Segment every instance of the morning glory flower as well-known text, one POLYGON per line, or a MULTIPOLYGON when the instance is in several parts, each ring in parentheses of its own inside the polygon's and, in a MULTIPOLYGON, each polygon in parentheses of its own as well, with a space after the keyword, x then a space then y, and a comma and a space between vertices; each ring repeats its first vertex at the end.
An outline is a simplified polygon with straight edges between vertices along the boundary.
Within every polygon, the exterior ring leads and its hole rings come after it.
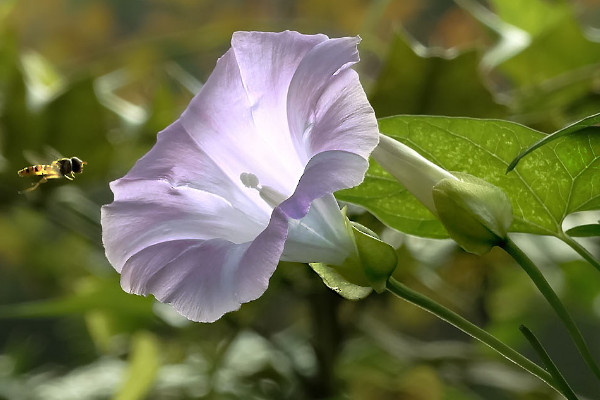
POLYGON ((330 38, 324 35, 306 35, 287 31, 279 33, 235 32, 229 50, 219 59, 213 72, 178 120, 159 133, 156 144, 125 176, 111 183, 115 202, 102 207, 103 242, 108 260, 121 275, 121 286, 125 291, 142 295, 152 294, 160 301, 169 304, 190 320, 210 322, 258 297, 264 292, 279 261, 316 262, 338 265, 356 254, 356 246, 332 192, 358 185, 364 178, 370 153, 378 143, 377 121, 352 65, 359 61, 357 47, 360 37, 330 38))

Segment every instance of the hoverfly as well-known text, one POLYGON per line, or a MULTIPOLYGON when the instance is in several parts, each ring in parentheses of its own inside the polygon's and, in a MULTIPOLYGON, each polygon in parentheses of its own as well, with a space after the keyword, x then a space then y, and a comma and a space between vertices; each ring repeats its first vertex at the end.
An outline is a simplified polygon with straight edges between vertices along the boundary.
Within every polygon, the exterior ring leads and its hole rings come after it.
POLYGON ((69 180, 73 180, 75 178, 75 174, 81 173, 86 162, 76 157, 69 158, 60 158, 49 164, 32 165, 18 171, 18 175, 21 177, 34 176, 43 176, 40 180, 29 188, 19 193, 33 191, 40 185, 48 181, 48 179, 57 179, 63 177, 69 180))

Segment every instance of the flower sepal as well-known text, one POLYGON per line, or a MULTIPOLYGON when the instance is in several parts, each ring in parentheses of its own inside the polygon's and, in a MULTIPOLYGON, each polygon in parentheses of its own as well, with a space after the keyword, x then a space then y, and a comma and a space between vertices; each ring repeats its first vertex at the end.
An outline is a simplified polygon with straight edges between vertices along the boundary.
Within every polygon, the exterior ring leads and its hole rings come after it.
POLYGON ((502 243, 505 239, 513 218, 511 203, 506 194, 498 187, 482 179, 463 173, 453 173, 459 179, 443 179, 433 187, 433 198, 438 216, 450 235, 464 250, 479 255, 485 254, 493 247, 502 243))
POLYGON ((359 256, 363 271, 371 287, 378 293, 385 291, 387 281, 394 271, 397 265, 397 255, 395 249, 387 243, 380 240, 375 233, 363 226, 355 222, 351 222, 359 256))
MULTIPOLYGON (((372 287, 378 294, 385 290, 387 280, 396 268, 397 262, 397 256, 395 250, 388 244, 380 240, 375 233, 360 224, 351 221, 345 216, 345 224, 348 234, 352 236, 356 247, 356 253, 349 257, 340 265, 311 264, 312 268, 320 275, 326 285, 347 299, 354 300, 365 297, 369 294, 372 287)), ((345 209, 341 211, 345 215, 345 209)))
POLYGON ((309 263, 310 267, 317 273, 327 287, 337 293, 345 299, 354 301, 366 298, 372 291, 372 287, 356 284, 351 282, 342 275, 336 268, 336 267, 321 263, 309 263))

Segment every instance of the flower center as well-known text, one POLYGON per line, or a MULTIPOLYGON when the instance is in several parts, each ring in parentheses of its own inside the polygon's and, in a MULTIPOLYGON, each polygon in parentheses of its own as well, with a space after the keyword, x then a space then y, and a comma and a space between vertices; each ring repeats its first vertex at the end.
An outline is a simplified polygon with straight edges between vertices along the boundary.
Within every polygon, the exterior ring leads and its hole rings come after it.
POLYGON ((260 196, 270 207, 275 208, 285 200, 289 197, 279 192, 275 189, 269 186, 264 186, 260 185, 259 179, 256 175, 252 173, 247 173, 245 172, 240 174, 240 179, 244 186, 254 189, 258 191, 260 196))

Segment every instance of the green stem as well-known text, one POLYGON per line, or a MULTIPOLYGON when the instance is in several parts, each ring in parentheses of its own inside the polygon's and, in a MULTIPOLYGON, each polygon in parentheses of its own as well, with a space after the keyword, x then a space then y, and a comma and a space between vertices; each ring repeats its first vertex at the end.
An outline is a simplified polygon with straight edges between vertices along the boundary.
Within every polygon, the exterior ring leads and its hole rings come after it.
POLYGON ((452 325, 491 348, 506 358, 532 374, 536 376, 558 392, 561 393, 560 389, 556 384, 552 376, 546 371, 489 333, 473 324, 459 315, 429 298, 413 290, 390 277, 387 282, 387 290, 399 297, 429 312, 452 325))
POLYGON ((538 355, 539 355, 547 369, 554 378, 557 384, 562 390, 562 394, 569 400, 579 400, 575 394, 542 345, 532 332, 525 326, 521 325, 519 329, 527 339, 538 355))
POLYGON ((571 237, 566 234, 561 232, 561 234, 557 237, 568 245, 574 250, 583 258, 595 267, 600 272, 600 261, 596 260, 592 254, 578 242, 571 237))
POLYGON ((514 258, 528 275, 555 311, 564 324, 577 348, 588 366, 600 381, 600 369, 593 358, 585 340, 576 325, 574 321, 539 269, 515 243, 509 238, 500 246, 514 258))

